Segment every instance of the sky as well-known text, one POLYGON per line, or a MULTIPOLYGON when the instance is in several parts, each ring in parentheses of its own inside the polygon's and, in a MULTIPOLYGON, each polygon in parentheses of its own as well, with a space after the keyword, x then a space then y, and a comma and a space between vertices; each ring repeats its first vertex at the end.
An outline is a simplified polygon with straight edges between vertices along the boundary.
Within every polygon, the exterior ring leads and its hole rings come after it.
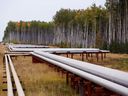
POLYGON ((8 22, 11 21, 21 21, 19 20, 26 21, 38 20, 43 21, 52 21, 53 16, 57 13, 55 12, 58 11, 62 8, 79 9, 85 9, 95 3, 97 5, 101 5, 103 6, 105 2, 105 0, 0 0, 0 40, 1 42, 4 34, 4 31, 6 27, 8 22))

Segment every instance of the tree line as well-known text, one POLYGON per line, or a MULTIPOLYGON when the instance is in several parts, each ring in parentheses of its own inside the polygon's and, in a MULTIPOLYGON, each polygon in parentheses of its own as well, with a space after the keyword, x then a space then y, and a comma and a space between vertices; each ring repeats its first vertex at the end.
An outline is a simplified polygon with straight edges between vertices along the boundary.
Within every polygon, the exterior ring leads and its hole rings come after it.
POLYGON ((53 22, 47 22, 49 23, 45 22, 35 21, 27 22, 23 21, 17 22, 10 21, 8 24, 8 25, 5 30, 3 39, 5 43, 6 42, 19 43, 23 44, 21 43, 26 44, 46 44, 44 45, 52 44, 53 36, 54 38, 53 33, 54 26, 53 22))
POLYGON ((3 40, 3 41, 7 42, 20 43, 43 44, 50 45, 57 45, 61 47, 92 47, 111 50, 113 52, 117 52, 128 53, 128 42, 127 44, 128 38, 128 27, 127 23, 128 21, 127 16, 128 12, 128 1, 126 0, 107 0, 105 5, 107 6, 105 7, 97 6, 94 4, 90 7, 86 9, 79 10, 63 9, 59 10, 55 15, 52 22, 47 22, 33 21, 27 22, 23 21, 17 22, 10 21, 7 26, 5 30, 5 34, 3 40))
POLYGON ((109 11, 108 10, 109 14, 109 47, 110 45, 109 49, 114 52, 117 52, 128 53, 128 0, 107 0, 106 2, 106 6, 109 11))
POLYGON ((26 22, 22 21, 18 22, 14 22, 10 21, 7 26, 5 32, 4 41, 8 41, 17 43, 21 43, 44 44, 49 44, 58 45, 62 47, 101 47, 101 44, 99 44, 99 41, 103 43, 108 40, 106 40, 102 38, 107 38, 107 35, 101 35, 107 33, 106 27, 108 26, 108 16, 107 11, 106 9, 101 7, 102 6, 97 7, 95 4, 89 8, 85 10, 78 10, 62 9, 56 13, 56 14, 53 18, 53 22, 44 22, 36 21, 26 22))

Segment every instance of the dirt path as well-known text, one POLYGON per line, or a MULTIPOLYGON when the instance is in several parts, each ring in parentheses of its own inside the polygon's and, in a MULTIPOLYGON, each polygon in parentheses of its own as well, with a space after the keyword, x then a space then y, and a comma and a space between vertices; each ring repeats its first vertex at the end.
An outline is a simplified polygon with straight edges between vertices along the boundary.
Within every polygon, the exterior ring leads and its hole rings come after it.
POLYGON ((0 96, 6 96, 6 92, 3 92, 2 89, 7 87, 6 86, 4 83, 3 85, 3 77, 2 79, 3 75, 3 58, 5 50, 6 49, 4 45, 0 44, 0 96))

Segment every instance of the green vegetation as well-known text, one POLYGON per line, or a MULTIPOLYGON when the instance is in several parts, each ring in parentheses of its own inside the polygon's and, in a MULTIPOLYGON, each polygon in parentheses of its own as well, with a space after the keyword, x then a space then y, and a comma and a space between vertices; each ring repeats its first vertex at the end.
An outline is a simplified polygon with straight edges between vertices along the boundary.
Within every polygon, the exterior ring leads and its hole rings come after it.
POLYGON ((105 67, 107 67, 120 70, 124 71, 128 71, 128 58, 119 58, 117 59, 111 59, 110 63, 111 62, 115 62, 112 64, 113 63, 109 64, 106 64, 105 67))
POLYGON ((70 48, 71 47, 69 43, 68 45, 67 43, 62 42, 56 45, 61 48, 70 48))
POLYGON ((128 15, 128 0, 105 0, 107 1, 106 6, 109 11, 109 35, 110 33, 109 38, 109 43, 110 47, 109 47, 112 52, 124 53, 128 53, 128 34, 127 36, 128 32, 128 17, 127 19, 128 15))
POLYGON ((5 31, 5 34, 3 40, 9 42, 16 41, 21 43, 44 44, 58 45, 61 47, 98 47, 102 48, 103 44, 103 43, 108 40, 103 38, 107 37, 101 34, 105 34, 107 25, 105 24, 108 24, 108 14, 106 9, 100 6, 98 7, 94 4, 89 8, 81 10, 62 9, 56 13, 56 14, 53 18, 53 22, 44 22, 36 21, 24 22, 26 21, 14 22, 10 21, 5 31), (99 42, 103 42, 101 43, 99 45, 99 42), (8 27, 10 28, 12 29, 8 29, 8 27))
POLYGON ((3 40, 4 42, 21 43, 27 43, 36 44, 34 43, 39 44, 49 44, 50 42, 51 41, 52 43, 52 40, 49 40, 50 39, 45 36, 48 34, 52 36, 53 32, 50 31, 52 30, 54 25, 53 22, 48 22, 34 21, 28 22, 30 21, 24 22, 26 21, 14 22, 10 21, 8 24, 7 28, 5 30, 5 34, 3 40), (46 41, 50 41, 48 43, 44 42, 46 41))
MULTIPOLYGON (((88 61, 86 58, 87 57, 84 57, 84 61, 87 62, 89 62, 93 64, 97 64, 98 65, 107 67, 119 70, 128 72, 128 54, 121 54, 117 53, 119 54, 111 53, 109 53, 105 56, 107 57, 103 60, 102 61, 100 57, 98 61, 97 60, 95 56, 94 54, 92 59, 92 57, 88 57, 88 61)), ((82 57, 79 55, 77 54, 73 56, 75 58, 73 59, 82 60, 82 57)), ((64 56, 66 56, 65 54, 64 56)))
POLYGON ((111 50, 109 51, 116 53, 128 53, 128 25, 127 23, 128 19, 128 1, 126 0, 114 0, 116 1, 110 0, 106 0, 106 7, 98 6, 94 4, 90 7, 86 9, 77 10, 65 9, 60 9, 55 15, 52 22, 31 21, 27 22, 23 21, 18 22, 14 22, 10 21, 8 24, 7 28, 5 30, 5 34, 3 40, 5 42, 11 42, 13 41, 23 43, 39 44, 52 45, 59 45, 59 47, 92 47, 111 50))
MULTIPOLYGON (((69 29, 70 30, 79 31, 78 35, 79 34, 83 34, 83 37, 80 39, 83 40, 88 39, 88 44, 86 45, 89 45, 89 43, 93 43, 90 45, 94 47, 102 48, 104 44, 104 42, 107 42, 107 38, 106 38, 108 34, 107 33, 108 29, 107 31, 108 25, 107 26, 108 22, 108 12, 106 8, 99 6, 98 8, 95 4, 91 6, 91 7, 84 10, 75 10, 65 9, 61 9, 61 10, 57 12, 53 19, 54 19, 55 24, 66 30, 66 32, 72 32, 67 30, 69 29), (93 40, 90 40, 91 39, 93 40)), ((81 45, 83 44, 77 44, 82 47, 81 45)))
POLYGON ((112 42, 109 47, 110 51, 114 53, 127 53, 128 55, 128 43, 127 42, 125 43, 112 42))

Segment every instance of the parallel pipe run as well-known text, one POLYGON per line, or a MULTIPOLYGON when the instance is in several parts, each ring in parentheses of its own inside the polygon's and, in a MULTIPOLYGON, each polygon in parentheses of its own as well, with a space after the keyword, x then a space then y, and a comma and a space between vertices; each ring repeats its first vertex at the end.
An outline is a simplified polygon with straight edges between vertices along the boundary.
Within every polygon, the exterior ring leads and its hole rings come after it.
POLYGON ((107 79, 111 81, 127 87, 128 87, 128 73, 121 71, 117 70, 104 67, 89 63, 76 60, 69 58, 64 57, 55 55, 54 54, 50 54, 45 52, 35 51, 34 53, 38 54, 47 58, 57 61, 70 66, 84 71, 100 77, 107 79))
POLYGON ((13 91, 12 83, 11 76, 9 68, 9 65, 8 60, 6 54, 5 57, 5 64, 6 68, 7 80, 7 89, 8 91, 7 96, 14 96, 13 91))
POLYGON ((49 46, 41 45, 37 45, 25 44, 8 44, 8 48, 9 47, 22 48, 49 48, 49 46))
MULTIPOLYGON (((89 80, 95 83, 108 89, 115 92, 120 94, 124 96, 128 96, 128 87, 121 85, 117 83, 113 82, 110 80, 103 78, 100 76, 100 77, 96 75, 90 73, 79 69, 71 66, 67 64, 63 63, 48 57, 49 56, 45 56, 35 53, 33 53, 31 54, 42 59, 53 64, 62 68, 79 76, 89 80)), ((61 59, 59 58, 57 57, 57 59, 61 59)), ((48 54, 46 53, 45 53, 46 55, 48 54)), ((57 55, 53 56, 56 57, 56 56, 57 55)))
POLYGON ((12 73, 15 83, 17 90, 18 96, 25 96, 24 92, 19 79, 13 64, 11 59, 9 55, 7 55, 9 60, 10 65, 12 72, 12 73))
MULTIPOLYGON (((74 52, 72 53, 76 52, 81 53, 84 51, 88 51, 91 52, 89 51, 94 52, 98 52, 99 50, 100 49, 92 48, 49 48, 45 47, 47 48, 42 48, 36 45, 35 46, 36 47, 30 47, 30 45, 13 45, 8 45, 8 49, 9 47, 10 51, 19 52, 32 52, 36 50, 41 50, 39 51, 54 53, 52 52, 63 53, 67 53, 69 51, 70 52, 74 52)), ((31 45, 32 46, 33 46, 35 45, 31 45)))

